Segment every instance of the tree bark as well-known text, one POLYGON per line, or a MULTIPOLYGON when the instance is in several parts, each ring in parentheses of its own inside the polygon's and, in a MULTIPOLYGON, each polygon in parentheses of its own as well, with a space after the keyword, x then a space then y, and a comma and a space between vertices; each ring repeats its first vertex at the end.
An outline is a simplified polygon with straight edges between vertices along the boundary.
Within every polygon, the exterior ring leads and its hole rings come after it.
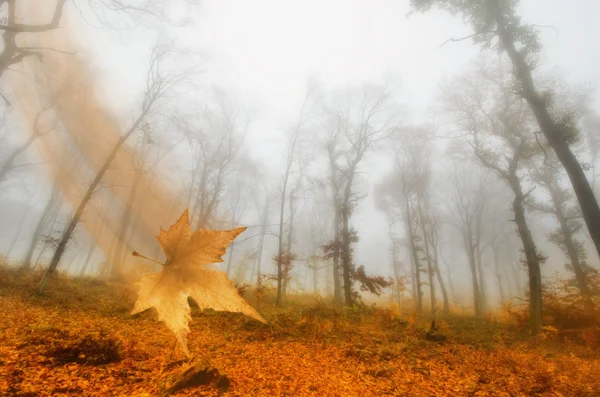
POLYGON ((448 295, 445 284, 442 277, 439 266, 439 258, 437 250, 437 247, 433 247, 434 251, 434 256, 433 260, 434 266, 434 270, 439 284, 443 299, 443 315, 448 317, 449 313, 449 300, 448 295))
POLYGON ((476 266, 475 252, 475 248, 472 239, 472 232, 470 224, 468 224, 466 229, 463 234, 464 244, 467 254, 470 272, 471 272, 473 294, 474 300, 474 306, 475 316, 479 317, 483 315, 482 311, 480 298, 481 296, 476 266))
POLYGON ((583 296, 589 296, 589 292, 583 267, 579 259, 579 256, 573 240, 573 233, 569 225, 556 191, 552 187, 547 185, 554 206, 555 212, 564 240, 566 250, 575 274, 577 284, 580 291, 583 296))
POLYGON ((498 285, 499 293, 500 295, 501 303, 505 303, 505 295, 503 285, 503 281, 501 271, 500 272, 499 255, 498 248, 494 246, 492 246, 494 261, 495 274, 498 285))
POLYGON ((515 195, 512 206, 515 217, 515 221, 522 243, 528 266, 529 280, 530 310, 530 323, 531 333, 535 335, 541 331, 542 323, 542 282, 540 264, 538 253, 525 217, 525 212, 523 204, 524 198, 519 180, 515 174, 509 177, 508 182, 515 195))
POLYGON ((405 197, 404 216, 404 220, 407 233, 407 237, 413 270, 414 278, 414 293, 416 296, 416 310, 418 314, 422 313, 422 287, 420 279, 420 268, 418 256, 416 250, 414 239, 414 230, 412 222, 412 212, 411 214, 409 199, 405 197))
POLYGON ((259 240, 258 252, 257 257, 257 285, 259 279, 261 276, 261 269, 263 250, 264 244, 264 240, 267 230, 267 226, 269 218, 268 217, 268 212, 269 202, 267 197, 265 200, 265 205, 263 210, 264 212, 261 218, 261 222, 262 222, 259 240))
POLYGON ((511 60, 517 76, 522 85, 522 95, 529 105, 535 116, 541 130, 559 158, 566 171, 581 207, 583 216, 597 251, 600 255, 600 208, 591 186, 580 164, 571 150, 560 129, 551 116, 546 104, 536 90, 531 70, 522 53, 516 48, 514 35, 507 23, 499 0, 489 2, 493 8, 493 13, 497 26, 497 33, 502 46, 511 60))
POLYGON ((43 229, 54 206, 58 197, 59 187, 58 183, 55 182, 53 186, 52 191, 40 218, 39 219, 33 233, 29 247, 21 268, 25 270, 31 268, 31 260, 33 256, 34 251, 37 246, 42 235, 43 229))
POLYGON ((353 305, 352 286, 350 274, 351 266, 350 247, 351 243, 350 241, 349 218, 349 204, 345 199, 342 212, 342 250, 341 254, 344 298, 345 305, 349 307, 353 305))
POLYGON ((340 254, 339 250, 340 236, 340 220, 341 210, 339 200, 339 190, 335 160, 334 146, 331 144, 327 146, 330 166, 330 183, 334 215, 333 224, 333 234, 334 250, 332 259, 333 293, 334 304, 341 304, 341 292, 339 268, 339 264, 340 254))
POLYGON ((286 198, 286 194, 289 177, 290 170, 291 166, 291 162, 289 162, 284 179, 282 190, 280 210, 279 228, 278 239, 278 256, 276 266, 277 264, 277 285, 276 306, 282 306, 282 294, 283 288, 282 277, 282 261, 284 253, 283 229, 284 223, 285 202, 286 198))
POLYGON ((433 276, 434 269, 433 268, 431 255, 429 247, 429 243, 428 234, 426 229, 424 216, 422 208, 419 208, 419 222, 422 234, 423 234, 423 242, 426 256, 427 264, 427 270, 429 286, 430 294, 430 301, 432 317, 435 318, 436 312, 436 297, 434 281, 433 276))

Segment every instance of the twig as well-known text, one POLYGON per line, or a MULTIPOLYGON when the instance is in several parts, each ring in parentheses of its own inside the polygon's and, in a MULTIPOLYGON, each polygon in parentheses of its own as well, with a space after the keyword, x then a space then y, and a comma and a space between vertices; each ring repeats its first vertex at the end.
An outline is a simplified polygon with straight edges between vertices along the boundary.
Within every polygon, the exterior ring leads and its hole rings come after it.
POLYGON ((474 37, 485 33, 490 33, 488 32, 480 32, 478 33, 474 33, 470 35, 459 38, 458 39, 453 37, 450 38, 445 41, 437 47, 431 51, 436 50, 442 47, 448 43, 451 42, 460 42, 474 37))

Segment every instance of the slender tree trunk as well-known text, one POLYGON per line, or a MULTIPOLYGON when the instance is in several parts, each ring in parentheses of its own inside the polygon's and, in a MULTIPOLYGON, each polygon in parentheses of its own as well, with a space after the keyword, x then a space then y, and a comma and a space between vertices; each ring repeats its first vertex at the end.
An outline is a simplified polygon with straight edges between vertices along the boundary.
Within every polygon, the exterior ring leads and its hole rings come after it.
POLYGON ((495 274, 498 286, 500 297, 501 303, 505 303, 505 295, 503 286, 503 282, 499 261, 499 255, 498 248, 496 247, 492 247, 494 259, 494 262, 495 274))
POLYGON ((69 273, 68 272, 74 263, 77 257, 78 257, 78 254, 77 251, 67 266, 65 270, 65 273, 69 273))
POLYGON ((475 252, 475 248, 472 239, 472 233, 471 228, 468 224, 463 236, 465 249, 466 248, 470 271, 471 273, 473 294, 474 300, 474 306, 475 316, 479 317, 482 316, 481 304, 480 297, 481 296, 476 266, 475 252))
POLYGON ((49 199, 45 206, 42 214, 38 221, 30 242, 29 247, 22 265, 22 269, 29 269, 31 266, 31 262, 35 249, 37 246, 42 235, 44 227, 46 224, 50 215, 50 214, 56 203, 56 199, 58 198, 59 186, 57 182, 55 182, 49 199))
POLYGON ((529 278, 530 316, 530 325, 532 334, 536 334, 541 331, 542 323, 542 284, 540 264, 537 250, 527 223, 523 203, 524 198, 518 178, 514 175, 509 178, 509 183, 515 195, 513 202, 513 210, 515 217, 515 221, 523 246, 527 262, 529 278))
POLYGON ((336 203, 334 206, 334 250, 332 260, 333 293, 334 303, 339 305, 342 301, 341 292, 340 262, 340 225, 340 213, 341 211, 336 203))
POLYGON ((10 171, 14 168, 13 164, 17 157, 30 147, 33 142, 37 136, 35 134, 30 138, 23 144, 14 150, 10 155, 6 161, 5 161, 0 169, 0 185, 4 181, 10 171))
POLYGON ((130 227, 131 222, 134 209, 133 207, 140 181, 142 180, 143 172, 137 169, 135 171, 133 182, 130 189, 126 204, 125 210, 119 230, 116 243, 116 248, 114 251, 113 262, 111 268, 111 277, 114 279, 118 279, 121 277, 122 263, 125 256, 125 248, 127 244, 127 233, 130 227))
POLYGON ((566 250, 575 274, 577 285, 580 291, 583 296, 589 296, 589 292, 583 267, 579 259, 579 256, 573 240, 573 234, 569 226, 559 199, 558 198, 555 191, 550 188, 551 198, 553 202, 555 210, 555 214, 559 223, 561 231, 563 235, 566 250))
POLYGON ((391 226, 390 229, 390 238, 392 243, 392 247, 391 264, 394 274, 397 296, 397 303, 399 308, 401 308, 400 285, 401 281, 399 272, 396 265, 397 264, 396 247, 396 241, 392 238, 391 226))
POLYGON ((344 298, 345 305, 349 307, 353 305, 352 286, 350 274, 351 266, 350 247, 351 243, 350 241, 349 218, 349 207, 348 198, 346 198, 343 205, 342 216, 342 250, 341 254, 344 298))
POLYGON ((485 277, 482 260, 483 255, 480 248, 480 241, 477 241, 477 245, 475 250, 476 254, 477 274, 478 272, 479 280, 480 302, 480 306, 481 314, 485 314, 488 310, 487 299, 487 295, 485 277))
POLYGON ((79 276, 82 277, 84 276, 92 257, 97 245, 94 241, 92 241, 89 248, 83 265, 80 271, 79 276))
POLYGON ((454 303, 456 304, 458 301, 458 297, 457 297, 453 282, 451 273, 450 268, 449 266, 446 266, 447 275, 451 292, 453 299, 454 303))
POLYGON ((283 288, 282 278, 283 274, 282 270, 282 261, 284 253, 283 229, 284 227, 284 218, 286 195, 287 187, 289 178, 290 166, 288 165, 284 179, 282 190, 280 210, 279 228, 278 239, 278 247, 277 270, 277 287, 276 306, 282 306, 282 286, 283 288))
POLYGON ((432 316, 435 318, 436 314, 436 294, 434 280, 433 276, 434 270, 432 263, 432 260, 430 252, 429 247, 426 241, 424 241, 425 250, 426 254, 427 262, 427 269, 430 294, 430 300, 432 316))
POLYGON ((235 249, 235 245, 233 241, 230 245, 228 260, 226 270, 226 274, 228 278, 229 278, 231 267, 233 260, 234 253, 235 249))
MULTIPOLYGON (((289 222, 287 241, 287 252, 291 257, 292 253, 292 249, 294 234, 294 216, 295 212, 294 205, 295 200, 292 192, 288 200, 290 217, 289 222)), ((282 291, 282 297, 285 301, 287 298, 288 287, 291 280, 291 274, 292 262, 286 265, 289 268, 284 269, 284 273, 282 291)))
POLYGON ((80 220, 87 205, 91 199, 98 185, 122 146, 129 137, 137 128, 142 119, 140 116, 127 133, 119 139, 103 165, 98 172, 88 188, 69 224, 63 234, 49 266, 37 288, 37 293, 42 295, 50 277, 55 271, 76 227, 80 220))
POLYGON ((523 284, 519 267, 521 262, 517 259, 512 261, 511 266, 512 274, 515 285, 515 295, 520 297, 523 293, 523 284))
POLYGON ((268 199, 265 202, 264 212, 262 218, 261 232, 260 233, 257 258, 257 284, 262 270, 262 259, 264 243, 264 239, 267 231, 268 217, 268 208, 269 204, 268 199))
POLYGON ((9 258, 18 240, 18 238, 20 234, 25 220, 31 209, 32 208, 28 208, 21 217, 21 218, 18 225, 13 239, 7 251, 6 256, 9 258))
POLYGON ((434 270, 433 268, 431 254, 430 252, 424 216, 422 208, 419 208, 419 222, 422 234, 423 234, 423 241, 427 263, 427 272, 429 285, 430 297, 430 301, 432 317, 435 318, 436 314, 436 297, 434 281, 433 274, 434 270))
POLYGON ((484 205, 481 205, 475 216, 475 234, 474 255, 479 281, 479 296, 480 312, 482 316, 488 311, 487 302, 487 296, 485 275, 482 262, 483 258, 483 255, 481 247, 482 233, 482 221, 484 209, 484 205))
POLYGON ((404 220, 407 233, 407 238, 409 245, 409 249, 411 256, 411 261, 413 265, 414 283, 414 293, 416 296, 416 310, 418 314, 422 313, 422 287, 420 279, 420 265, 414 239, 415 233, 412 222, 412 212, 411 214, 409 199, 405 198, 404 216, 404 220))
POLYGON ((584 219, 589 230, 590 235, 596 247, 597 251, 600 255, 600 208, 591 186, 585 174, 581 165, 571 150, 559 127, 551 115, 545 101, 536 90, 531 70, 522 53, 515 46, 515 33, 508 25, 501 5, 499 0, 495 0, 490 2, 497 25, 497 33, 502 46, 511 60, 517 76, 521 83, 520 91, 534 114, 541 130, 559 158, 568 175, 580 205, 584 219))
MULTIPOLYGON (((57 222, 60 211, 62 208, 63 203, 61 202, 60 204, 52 216, 49 227, 48 229, 50 233, 52 233, 57 222)), ((47 241, 45 241, 35 261, 35 266, 38 266, 43 255, 48 245, 47 241)))
POLYGON ((434 253, 433 262, 434 266, 434 270, 439 284, 443 299, 443 315, 448 317, 449 313, 449 302, 448 295, 445 284, 440 271, 439 264, 439 256, 437 250, 437 244, 432 246, 434 253))

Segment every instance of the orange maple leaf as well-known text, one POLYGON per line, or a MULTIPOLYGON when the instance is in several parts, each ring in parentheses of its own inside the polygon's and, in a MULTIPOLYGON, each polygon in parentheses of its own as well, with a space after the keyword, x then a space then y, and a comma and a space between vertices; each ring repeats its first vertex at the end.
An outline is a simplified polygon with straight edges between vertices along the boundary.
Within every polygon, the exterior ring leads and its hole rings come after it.
MULTIPOLYGON (((247 228, 243 227, 231 230, 217 231, 200 229, 193 233, 190 227, 187 209, 175 224, 166 231, 161 230, 157 238, 165 253, 166 259, 161 272, 144 275, 138 283, 138 296, 131 314, 138 313, 153 307, 158 311, 158 317, 175 335, 184 352, 189 356, 187 340, 191 310, 187 300, 190 296, 202 310, 209 308, 220 311, 240 312, 261 322, 265 322, 262 316, 241 297, 233 284, 222 271, 207 269, 206 265, 223 261, 222 257, 226 252, 227 246, 241 233, 247 228)), ((143 257, 134 251, 133 255, 143 257)))

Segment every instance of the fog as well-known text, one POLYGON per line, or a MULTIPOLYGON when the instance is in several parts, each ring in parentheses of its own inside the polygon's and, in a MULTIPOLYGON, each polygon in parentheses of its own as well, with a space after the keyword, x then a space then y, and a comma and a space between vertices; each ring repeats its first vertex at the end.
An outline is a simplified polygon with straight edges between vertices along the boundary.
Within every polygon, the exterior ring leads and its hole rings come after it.
MULTIPOLYGON (((41 33, 18 33, 18 45, 29 49, 10 55, 6 38, 2 55, 0 149, 0 253, 7 264, 132 282, 158 266, 131 254, 132 250, 159 261, 165 260, 154 236, 174 223, 187 207, 193 228, 217 230, 246 226, 219 266, 236 284, 255 284, 260 274, 279 278, 287 293, 317 293, 340 300, 351 278, 367 300, 399 301, 399 295, 415 301, 417 285, 422 283, 424 300, 431 301, 430 284, 446 289, 452 304, 471 309, 481 299, 491 308, 511 297, 525 297, 533 258, 542 257, 541 277, 551 277, 555 271, 568 278, 577 277, 577 258, 584 274, 598 268, 598 251, 579 207, 581 201, 529 103, 519 92, 510 58, 498 48, 498 38, 474 44, 470 23, 441 10, 419 13, 406 1, 182 1, 114 3, 107 1, 68 1, 57 29, 41 33), (380 290, 366 286, 377 276, 394 281, 380 290), (523 238, 523 224, 531 231, 529 240, 523 238), (567 229, 561 229, 559 208, 567 229)), ((538 92, 553 96, 549 114, 574 138, 569 143, 597 197, 596 166, 598 161, 600 50, 596 20, 600 7, 597 1, 523 0, 516 12, 539 33, 541 49, 529 55, 538 92)), ((39 24, 52 19, 56 4, 31 1, 18 4, 24 24, 39 24)), ((10 19, 7 2, 1 2, 2 21, 10 19)))

